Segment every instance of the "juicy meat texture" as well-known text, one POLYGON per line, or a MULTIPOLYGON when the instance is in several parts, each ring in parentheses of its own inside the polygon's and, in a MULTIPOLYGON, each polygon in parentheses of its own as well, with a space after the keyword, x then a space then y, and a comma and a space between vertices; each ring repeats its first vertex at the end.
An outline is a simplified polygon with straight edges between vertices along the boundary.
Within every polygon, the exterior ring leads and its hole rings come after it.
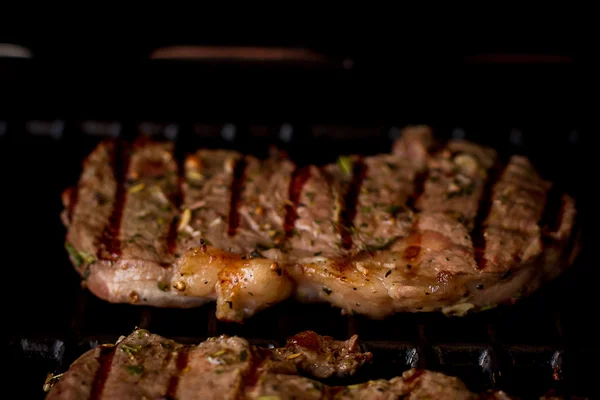
POLYGON ((165 307, 194 307, 216 300, 218 319, 239 322, 291 296, 306 302, 329 302, 345 311, 381 319, 395 312, 438 311, 460 315, 468 311, 514 301, 555 277, 574 260, 578 246, 573 246, 577 211, 574 200, 545 181, 526 158, 513 155, 504 166, 494 150, 462 140, 435 143, 429 127, 407 127, 390 154, 342 156, 336 164, 297 166, 281 153, 274 152, 265 160, 231 151, 202 149, 188 155, 181 166, 173 156, 173 144, 140 140, 127 147, 111 142, 103 142, 87 157, 77 187, 65 190, 63 220, 68 228, 66 249, 88 288, 96 295, 109 301, 165 307))
POLYGON ((244 400, 289 399, 301 400, 312 399, 324 400, 355 399, 435 399, 443 400, 468 399, 512 399, 502 391, 474 394, 458 378, 427 370, 411 369, 390 380, 379 379, 348 386, 328 386, 315 379, 336 376, 343 378, 354 374, 364 365, 372 361, 371 353, 360 351, 356 336, 342 342, 308 331, 300 333, 290 338, 285 347, 272 349, 252 346, 243 337, 214 336, 197 345, 184 345, 139 328, 126 337, 121 337, 115 345, 102 345, 85 353, 76 360, 63 375, 54 379, 46 400, 131 399, 240 399, 244 400))
POLYGON ((307 330, 290 338, 284 347, 272 349, 252 346, 244 338, 227 336, 211 337, 197 345, 184 345, 139 328, 126 337, 121 337, 116 344, 101 345, 83 354, 62 374, 54 378, 46 396, 46 400, 133 399, 181 399, 188 400, 203 399, 278 400, 400 399, 503 399, 508 400, 512 398, 503 391, 474 394, 458 378, 427 370, 411 369, 390 380, 380 379, 347 386, 328 386, 313 378, 346 377, 354 374, 364 365, 372 361, 371 353, 360 351, 356 335, 343 342, 307 330))
MULTIPOLYGON (((359 367, 371 360, 372 354, 360 352, 356 336, 346 341, 336 341, 329 337, 323 337, 311 332, 303 332, 291 338, 284 348, 269 349, 252 346, 243 338, 222 336, 210 338, 196 346, 186 346, 143 330, 136 330, 127 337, 123 337, 114 345, 104 345, 89 351, 76 360, 49 392, 47 399, 130 399, 153 398, 202 399, 234 399, 243 394, 263 390, 259 388, 270 375, 284 375, 303 380, 312 385, 312 380, 295 376, 301 372, 320 378, 335 376, 343 377, 354 374, 359 367)), ((287 391, 282 384, 281 393, 285 396, 287 391)))

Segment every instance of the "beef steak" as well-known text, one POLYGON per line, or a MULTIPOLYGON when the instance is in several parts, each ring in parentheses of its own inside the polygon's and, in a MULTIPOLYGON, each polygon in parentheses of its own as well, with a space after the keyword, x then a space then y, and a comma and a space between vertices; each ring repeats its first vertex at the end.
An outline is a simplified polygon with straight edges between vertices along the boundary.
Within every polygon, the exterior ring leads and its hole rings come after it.
POLYGON ((558 275, 573 259, 572 242, 576 212, 574 199, 558 192, 559 207, 548 218, 552 184, 541 177, 527 158, 515 155, 502 164, 494 150, 463 140, 436 143, 428 126, 407 127, 390 154, 341 156, 335 164, 299 167, 277 151, 264 160, 233 151, 202 149, 188 155, 181 166, 173 156, 173 144, 139 140, 131 145, 103 142, 86 158, 78 185, 65 191, 63 220, 68 229, 66 244, 72 262, 92 293, 111 302, 125 302, 163 307, 194 307, 216 299, 218 319, 238 322, 293 295, 301 301, 326 301, 346 311, 381 318, 396 312, 441 310, 452 315, 513 301, 558 275))

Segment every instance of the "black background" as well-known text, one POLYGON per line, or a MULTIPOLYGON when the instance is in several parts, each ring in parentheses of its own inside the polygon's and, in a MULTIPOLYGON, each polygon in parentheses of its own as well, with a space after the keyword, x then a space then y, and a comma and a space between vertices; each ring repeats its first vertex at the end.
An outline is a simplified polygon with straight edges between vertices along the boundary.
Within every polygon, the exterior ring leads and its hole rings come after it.
MULTIPOLYGON (((111 338, 128 333, 144 311, 126 306, 110 306, 78 292, 79 280, 68 262, 63 246, 65 232, 59 220, 61 190, 77 181, 81 161, 100 138, 82 133, 80 122, 86 120, 120 121, 124 138, 136 136, 138 121, 173 122, 179 124, 178 146, 185 148, 199 145, 231 147, 258 154, 270 143, 287 149, 295 159, 305 162, 326 162, 346 152, 374 153, 390 147, 389 129, 412 123, 432 123, 440 136, 449 136, 456 127, 464 130, 468 139, 492 145, 504 153, 523 153, 533 158, 544 174, 577 196, 584 229, 584 250, 575 268, 534 298, 514 307, 461 321, 439 319, 434 316, 402 316, 374 334, 380 325, 361 319, 358 330, 362 339, 424 343, 417 333, 417 320, 427 329, 427 341, 475 346, 489 340, 488 326, 494 326, 508 355, 511 373, 498 385, 519 394, 539 394, 553 384, 548 360, 542 348, 565 350, 567 387, 577 394, 595 393, 592 377, 599 371, 594 359, 600 355, 595 317, 598 302, 595 293, 598 275, 593 249, 596 242, 596 136, 598 131, 596 57, 588 24, 545 21, 540 15, 533 25, 530 20, 492 23, 489 17, 470 25, 448 20, 442 25, 424 16, 408 24, 400 17, 384 32, 370 31, 364 24, 340 23, 330 26, 334 33, 324 34, 324 28, 267 32, 200 29, 178 34, 147 28, 131 38, 105 28, 88 36, 41 31, 33 37, 18 30, 1 38, 0 42, 23 44, 35 54, 32 60, 0 59, 0 121, 7 129, 0 139, 0 164, 3 186, 0 202, 7 215, 3 228, 5 334, 9 337, 6 353, 14 367, 6 380, 29 396, 39 396, 45 373, 65 367, 85 346, 76 340, 102 335, 111 338), (331 62, 322 65, 148 60, 148 54, 158 47, 172 44, 249 45, 306 47, 327 55, 331 62), (562 62, 475 62, 481 54, 559 55, 562 62), (64 120, 61 138, 32 134, 28 120, 64 120), (32 347, 23 343, 55 343, 58 339, 71 345, 64 359, 42 345, 32 347), (239 134, 232 143, 218 136, 224 123, 235 123, 239 134), (292 143, 280 142, 278 134, 282 123, 294 126, 292 143), (514 344, 533 349, 531 361, 518 359, 514 344), (216 135, 201 136, 194 127, 197 122, 212 127, 216 135), (511 142, 509 133, 517 128, 522 134, 522 142, 511 142), (345 58, 353 60, 352 69, 343 68, 345 58), (343 132, 362 131, 357 139, 343 132), (85 318, 76 312, 85 303, 85 318), (268 133, 256 138, 256 131, 268 133)), ((152 320, 158 333, 196 338, 206 335, 206 310, 172 317, 158 311, 152 320)), ((285 332, 311 328, 343 338, 348 332, 336 325, 338 319, 297 314, 285 332)), ((477 389, 489 387, 476 380, 470 369, 477 361, 455 362, 449 355, 445 363, 428 365, 459 375, 477 389)), ((249 323, 248 334, 256 340, 273 338, 259 322, 249 323)), ((270 328, 281 309, 258 318, 270 328)), ((389 351, 381 351, 380 360, 392 358, 389 351)), ((238 329, 219 325, 219 333, 238 329)))

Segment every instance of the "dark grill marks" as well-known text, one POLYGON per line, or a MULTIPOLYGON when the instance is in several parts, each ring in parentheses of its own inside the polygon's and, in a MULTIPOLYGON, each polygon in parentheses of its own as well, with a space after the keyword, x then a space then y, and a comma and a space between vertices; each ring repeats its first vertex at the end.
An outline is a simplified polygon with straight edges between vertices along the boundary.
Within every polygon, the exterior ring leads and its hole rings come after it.
POLYGON ((130 146, 123 142, 116 142, 114 148, 112 162, 116 187, 116 192, 114 206, 109 220, 109 224, 102 236, 99 250, 98 259, 115 259, 119 257, 121 253, 121 243, 119 238, 119 234, 126 194, 126 186, 125 177, 128 169, 131 153, 130 146))
POLYGON ((239 225, 240 217, 238 208, 240 201, 240 197, 244 182, 245 176, 244 172, 246 168, 246 162, 245 158, 241 158, 235 164, 233 172, 233 179, 231 189, 231 193, 230 206, 228 220, 228 236, 234 236, 239 225))
POLYGON ((183 370, 187 367, 190 348, 188 347, 184 347, 179 350, 176 362, 176 371, 170 379, 166 394, 167 398, 172 399, 176 399, 177 390, 180 376, 183 370))
POLYGON ((243 378, 242 392, 245 390, 248 391, 251 389, 257 384, 260 377, 260 372, 266 360, 261 353, 261 348, 251 348, 249 349, 251 360, 250 364, 249 369, 243 378))
POLYGON ((93 381, 92 384, 90 400, 97 400, 101 398, 105 383, 108 377, 112 366, 112 362, 116 347, 114 346, 104 346, 100 348, 100 354, 98 360, 99 364, 99 368, 93 381))
POLYGON ((491 213, 493 191, 494 187, 498 182, 504 171, 504 168, 498 162, 488 171, 488 179, 481 198, 474 223, 474 228, 471 235, 473 244, 475 261, 478 269, 483 270, 486 266, 485 251, 486 243, 484 233, 485 235, 485 228, 484 224, 487 217, 491 213))
POLYGON ((353 163, 352 180, 346 194, 345 193, 344 205, 342 208, 339 223, 339 231, 342 236, 342 246, 346 249, 350 249, 352 246, 352 227, 356 212, 357 202, 363 181, 366 175, 367 168, 362 158, 360 158, 353 163))
POLYGON ((296 168, 292 174, 290 182, 289 193, 289 197, 288 195, 289 202, 286 206, 286 212, 284 230, 285 228, 286 237, 290 237, 292 235, 295 223, 298 216, 297 209, 299 203, 300 195, 305 184, 310 176, 310 168, 306 166, 300 168, 296 168))
POLYGON ((562 193, 553 185, 549 191, 546 198, 546 207, 540 221, 540 225, 543 233, 549 233, 558 231, 564 214, 563 205, 562 193))
MULTIPOLYGON (((184 181, 184 177, 183 169, 181 163, 177 162, 177 174, 178 174, 176 191, 172 199, 168 199, 172 202, 176 212, 179 212, 181 206, 183 201, 182 186, 184 181)), ((172 255, 174 254, 177 246, 177 240, 178 234, 177 230, 179 221, 179 217, 174 217, 171 222, 167 239, 167 246, 169 254, 172 255)))
POLYGON ((420 172, 415 176, 413 193, 407 201, 407 207, 414 211, 418 198, 423 194, 425 187, 425 183, 427 179, 429 174, 428 168, 427 170, 420 172))
POLYGON ((411 234, 407 238, 407 246, 403 252, 402 257, 407 263, 405 274, 407 276, 416 276, 416 269, 412 266, 417 264, 416 260, 419 256, 421 252, 421 245, 422 239, 421 235, 419 231, 419 218, 417 214, 412 223, 411 234))
POLYGON ((67 213, 68 219, 68 221, 72 221, 72 219, 75 207, 78 200, 79 187, 78 183, 77 185, 69 189, 70 190, 69 195, 69 205, 67 213))

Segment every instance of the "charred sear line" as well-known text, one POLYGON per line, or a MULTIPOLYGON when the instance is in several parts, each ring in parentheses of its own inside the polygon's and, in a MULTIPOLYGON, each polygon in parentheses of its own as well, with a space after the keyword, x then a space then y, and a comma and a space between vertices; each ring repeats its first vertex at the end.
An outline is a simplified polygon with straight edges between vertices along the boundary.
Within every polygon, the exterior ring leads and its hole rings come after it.
POLYGON ((111 370, 113 357, 115 352, 115 346, 105 347, 100 347, 100 354, 98 359, 99 367, 97 371, 91 386, 92 386, 91 391, 90 400, 97 400, 101 398, 104 387, 111 370))
POLYGON ((304 186, 310 177, 310 166, 304 166, 306 167, 296 168, 292 174, 290 182, 288 199, 289 201, 286 205, 285 226, 284 226, 286 237, 290 237, 293 233, 295 222, 298 217, 297 208, 299 204, 300 195, 304 186))
POLYGON ((113 208, 108 225, 103 233, 99 250, 98 259, 115 259, 119 257, 121 253, 121 244, 119 236, 126 194, 126 182, 125 178, 129 165, 131 157, 131 147, 126 143, 120 142, 115 144, 112 154, 112 168, 116 184, 116 193, 113 208))
POLYGON ((69 204, 67 212, 67 216, 69 223, 73 220, 73 216, 75 207, 78 200, 79 188, 79 184, 76 184, 71 190, 69 194, 69 204))
POLYGON ((505 168, 497 161, 495 165, 489 170, 486 184, 481 198, 479 204, 476 217, 474 221, 474 227, 471 235, 473 244, 475 261, 478 269, 483 270, 486 266, 486 261, 484 256, 486 244, 485 235, 485 228, 484 223, 491 211, 492 205, 492 199, 494 187, 499 181, 503 173, 505 168))
MULTIPOLYGON (((183 192, 182 187, 184 182, 184 178, 183 167, 179 161, 177 163, 177 175, 178 173, 176 190, 174 194, 170 200, 174 206, 176 211, 179 211, 181 206, 183 202, 183 192)), ((174 255, 177 245, 177 240, 178 234, 177 230, 179 222, 179 218, 174 217, 171 222, 169 229, 167 240, 167 246, 169 254, 174 255)))
POLYGON ((241 194, 243 187, 245 178, 246 160, 242 158, 236 161, 233 172, 233 179, 231 189, 231 193, 230 206, 228 220, 228 236, 234 236, 239 225, 240 220, 240 216, 238 208, 239 207, 241 194))
POLYGON ((339 230, 342 236, 342 246, 346 249, 350 249, 352 246, 352 225, 355 217, 358 198, 361 189, 362 183, 366 176, 367 168, 362 158, 354 162, 352 172, 353 176, 349 187, 345 195, 344 202, 341 212, 339 222, 339 230))
POLYGON ((562 193, 557 187, 553 185, 547 194, 546 201, 546 207, 540 221, 540 226, 543 233, 557 232, 561 224, 564 212, 563 208, 562 193))
POLYGON ((429 174, 429 170, 427 169, 424 171, 420 172, 415 176, 414 183, 414 189, 411 196, 407 199, 406 206, 413 211, 415 211, 417 201, 424 192, 425 188, 425 182, 427 181, 429 174))
POLYGON ((166 394, 167 398, 175 399, 176 398, 179 381, 182 371, 186 368, 188 363, 190 347, 185 347, 180 349, 177 356, 176 365, 176 371, 170 379, 166 394))

